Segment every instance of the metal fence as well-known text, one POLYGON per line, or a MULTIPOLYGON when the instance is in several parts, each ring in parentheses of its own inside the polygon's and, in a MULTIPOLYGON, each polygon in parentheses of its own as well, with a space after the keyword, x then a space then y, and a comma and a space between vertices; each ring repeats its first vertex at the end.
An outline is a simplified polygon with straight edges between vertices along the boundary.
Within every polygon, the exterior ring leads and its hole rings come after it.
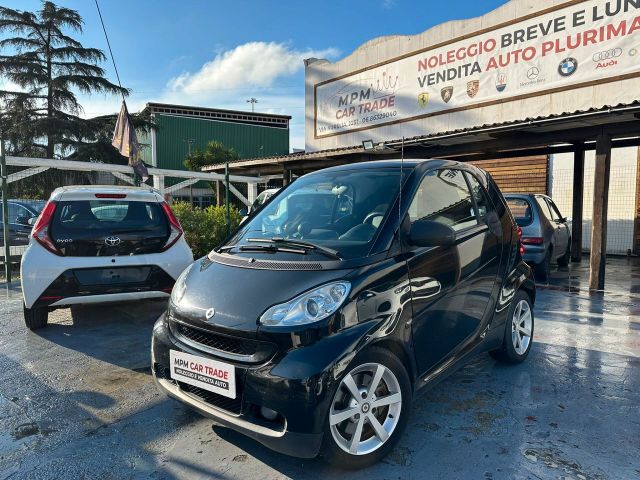
MULTIPOLYGON (((609 187, 609 196, 607 217, 607 254, 625 254, 634 250, 634 229, 636 213, 636 167, 624 166, 611 169, 609 187)), ((573 169, 554 169, 551 178, 551 195, 563 215, 571 217, 573 189, 573 169)), ((582 242, 583 251, 589 251, 591 245, 594 173, 594 168, 586 168, 584 174, 582 242)))
MULTIPOLYGON (((17 157, 6 157, 7 164, 8 200, 8 221, 10 261, 14 272, 18 268, 21 256, 26 249, 33 221, 32 217, 38 214, 53 191, 58 187, 73 185, 108 185, 119 186, 134 185, 134 181, 130 167, 87 162, 17 157)), ((225 176, 220 174, 149 168, 150 177, 145 185, 156 188, 169 203, 194 199, 193 204, 197 207, 205 207, 209 205, 224 202, 225 176), (222 200, 216 199, 217 192, 221 192, 222 200)), ((267 181, 254 177, 231 175, 229 179, 229 202, 239 208, 250 205, 267 181)), ((5 227, 0 214, 0 275, 4 276, 5 250, 2 232, 5 227)))

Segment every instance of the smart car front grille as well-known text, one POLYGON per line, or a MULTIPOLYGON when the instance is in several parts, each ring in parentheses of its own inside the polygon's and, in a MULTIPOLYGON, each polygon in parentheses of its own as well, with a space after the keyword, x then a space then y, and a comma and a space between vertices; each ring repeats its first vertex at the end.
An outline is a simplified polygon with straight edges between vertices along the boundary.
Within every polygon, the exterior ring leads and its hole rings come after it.
POLYGON ((219 334, 191 326, 174 319, 170 324, 171 331, 178 340, 192 347, 219 357, 237 361, 243 363, 261 363, 269 359, 276 352, 276 346, 271 343, 219 334))
POLYGON ((235 415, 239 415, 241 412, 241 407, 242 403, 239 395, 234 399, 227 397, 181 382, 177 382, 182 391, 203 401, 214 407, 224 410, 235 415))
POLYGON ((241 257, 237 257, 211 252, 208 257, 210 261, 225 265, 244 268, 283 271, 318 271, 324 269, 323 262, 282 261, 265 260, 241 257))

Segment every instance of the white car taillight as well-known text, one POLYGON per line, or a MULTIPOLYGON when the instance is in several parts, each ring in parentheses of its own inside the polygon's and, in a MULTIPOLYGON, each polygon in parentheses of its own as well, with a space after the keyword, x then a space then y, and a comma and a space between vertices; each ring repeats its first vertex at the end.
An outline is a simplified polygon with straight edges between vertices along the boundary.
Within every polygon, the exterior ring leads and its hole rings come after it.
POLYGON ((178 220, 175 216, 170 207, 165 201, 161 205, 169 223, 170 230, 170 234, 162 250, 166 250, 169 248, 182 236, 183 232, 182 228, 178 220))
POLYGON ((31 234, 34 239, 49 251, 57 255, 60 255, 60 253, 53 243, 49 234, 49 229, 56 207, 56 203, 52 201, 48 201, 33 227, 31 234))

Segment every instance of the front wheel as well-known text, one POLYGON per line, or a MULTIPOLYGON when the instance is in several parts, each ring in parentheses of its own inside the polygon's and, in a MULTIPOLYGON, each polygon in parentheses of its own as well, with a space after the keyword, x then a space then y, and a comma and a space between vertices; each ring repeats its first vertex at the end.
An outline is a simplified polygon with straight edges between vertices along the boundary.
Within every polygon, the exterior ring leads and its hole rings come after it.
POLYGON ((498 350, 491 351, 490 353, 496 360, 507 363, 519 363, 525 360, 529 353, 533 341, 534 325, 533 305, 529 296, 525 291, 518 291, 514 297, 508 313, 508 318, 505 327, 503 342, 501 346, 498 350))
POLYGON ((48 319, 48 311, 46 307, 32 308, 28 308, 23 305, 24 318, 26 327, 31 330, 35 330, 43 328, 47 325, 48 319))
POLYGON ((384 349, 372 348, 357 357, 350 369, 344 376, 335 393, 328 413, 324 436, 323 455, 331 463, 339 467, 353 469, 362 468, 375 463, 388 454, 400 438, 410 415, 412 394, 409 377, 402 363, 392 354, 384 349))

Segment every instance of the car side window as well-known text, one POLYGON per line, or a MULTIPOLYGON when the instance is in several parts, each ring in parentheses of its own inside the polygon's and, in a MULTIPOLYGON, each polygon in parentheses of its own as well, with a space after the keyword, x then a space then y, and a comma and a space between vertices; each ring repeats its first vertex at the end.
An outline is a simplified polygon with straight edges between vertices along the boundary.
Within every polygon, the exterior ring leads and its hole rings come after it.
POLYGON ((550 199, 547 198, 546 200, 549 206, 553 219, 553 220, 558 221, 562 219, 562 216, 554 202, 550 199))
POLYGON ((536 196, 535 199, 537 203, 540 210, 547 219, 551 221, 553 220, 553 216, 551 212, 551 210, 548 204, 543 197, 540 197, 536 196))
POLYGON ((467 172, 465 172, 471 188, 471 192, 477 208, 478 210, 478 218, 481 219, 485 217, 489 210, 489 203, 486 194, 484 190, 474 175, 467 172))
POLYGON ((413 199, 409 209, 409 215, 412 222, 420 219, 424 219, 439 222, 450 226, 457 231, 476 225, 477 221, 469 189, 462 171, 453 169, 444 169, 426 173, 413 199))
POLYGON ((9 203, 8 208, 8 220, 9 224, 16 224, 18 218, 22 216, 22 217, 26 216, 28 218, 32 216, 25 208, 17 204, 9 203))

